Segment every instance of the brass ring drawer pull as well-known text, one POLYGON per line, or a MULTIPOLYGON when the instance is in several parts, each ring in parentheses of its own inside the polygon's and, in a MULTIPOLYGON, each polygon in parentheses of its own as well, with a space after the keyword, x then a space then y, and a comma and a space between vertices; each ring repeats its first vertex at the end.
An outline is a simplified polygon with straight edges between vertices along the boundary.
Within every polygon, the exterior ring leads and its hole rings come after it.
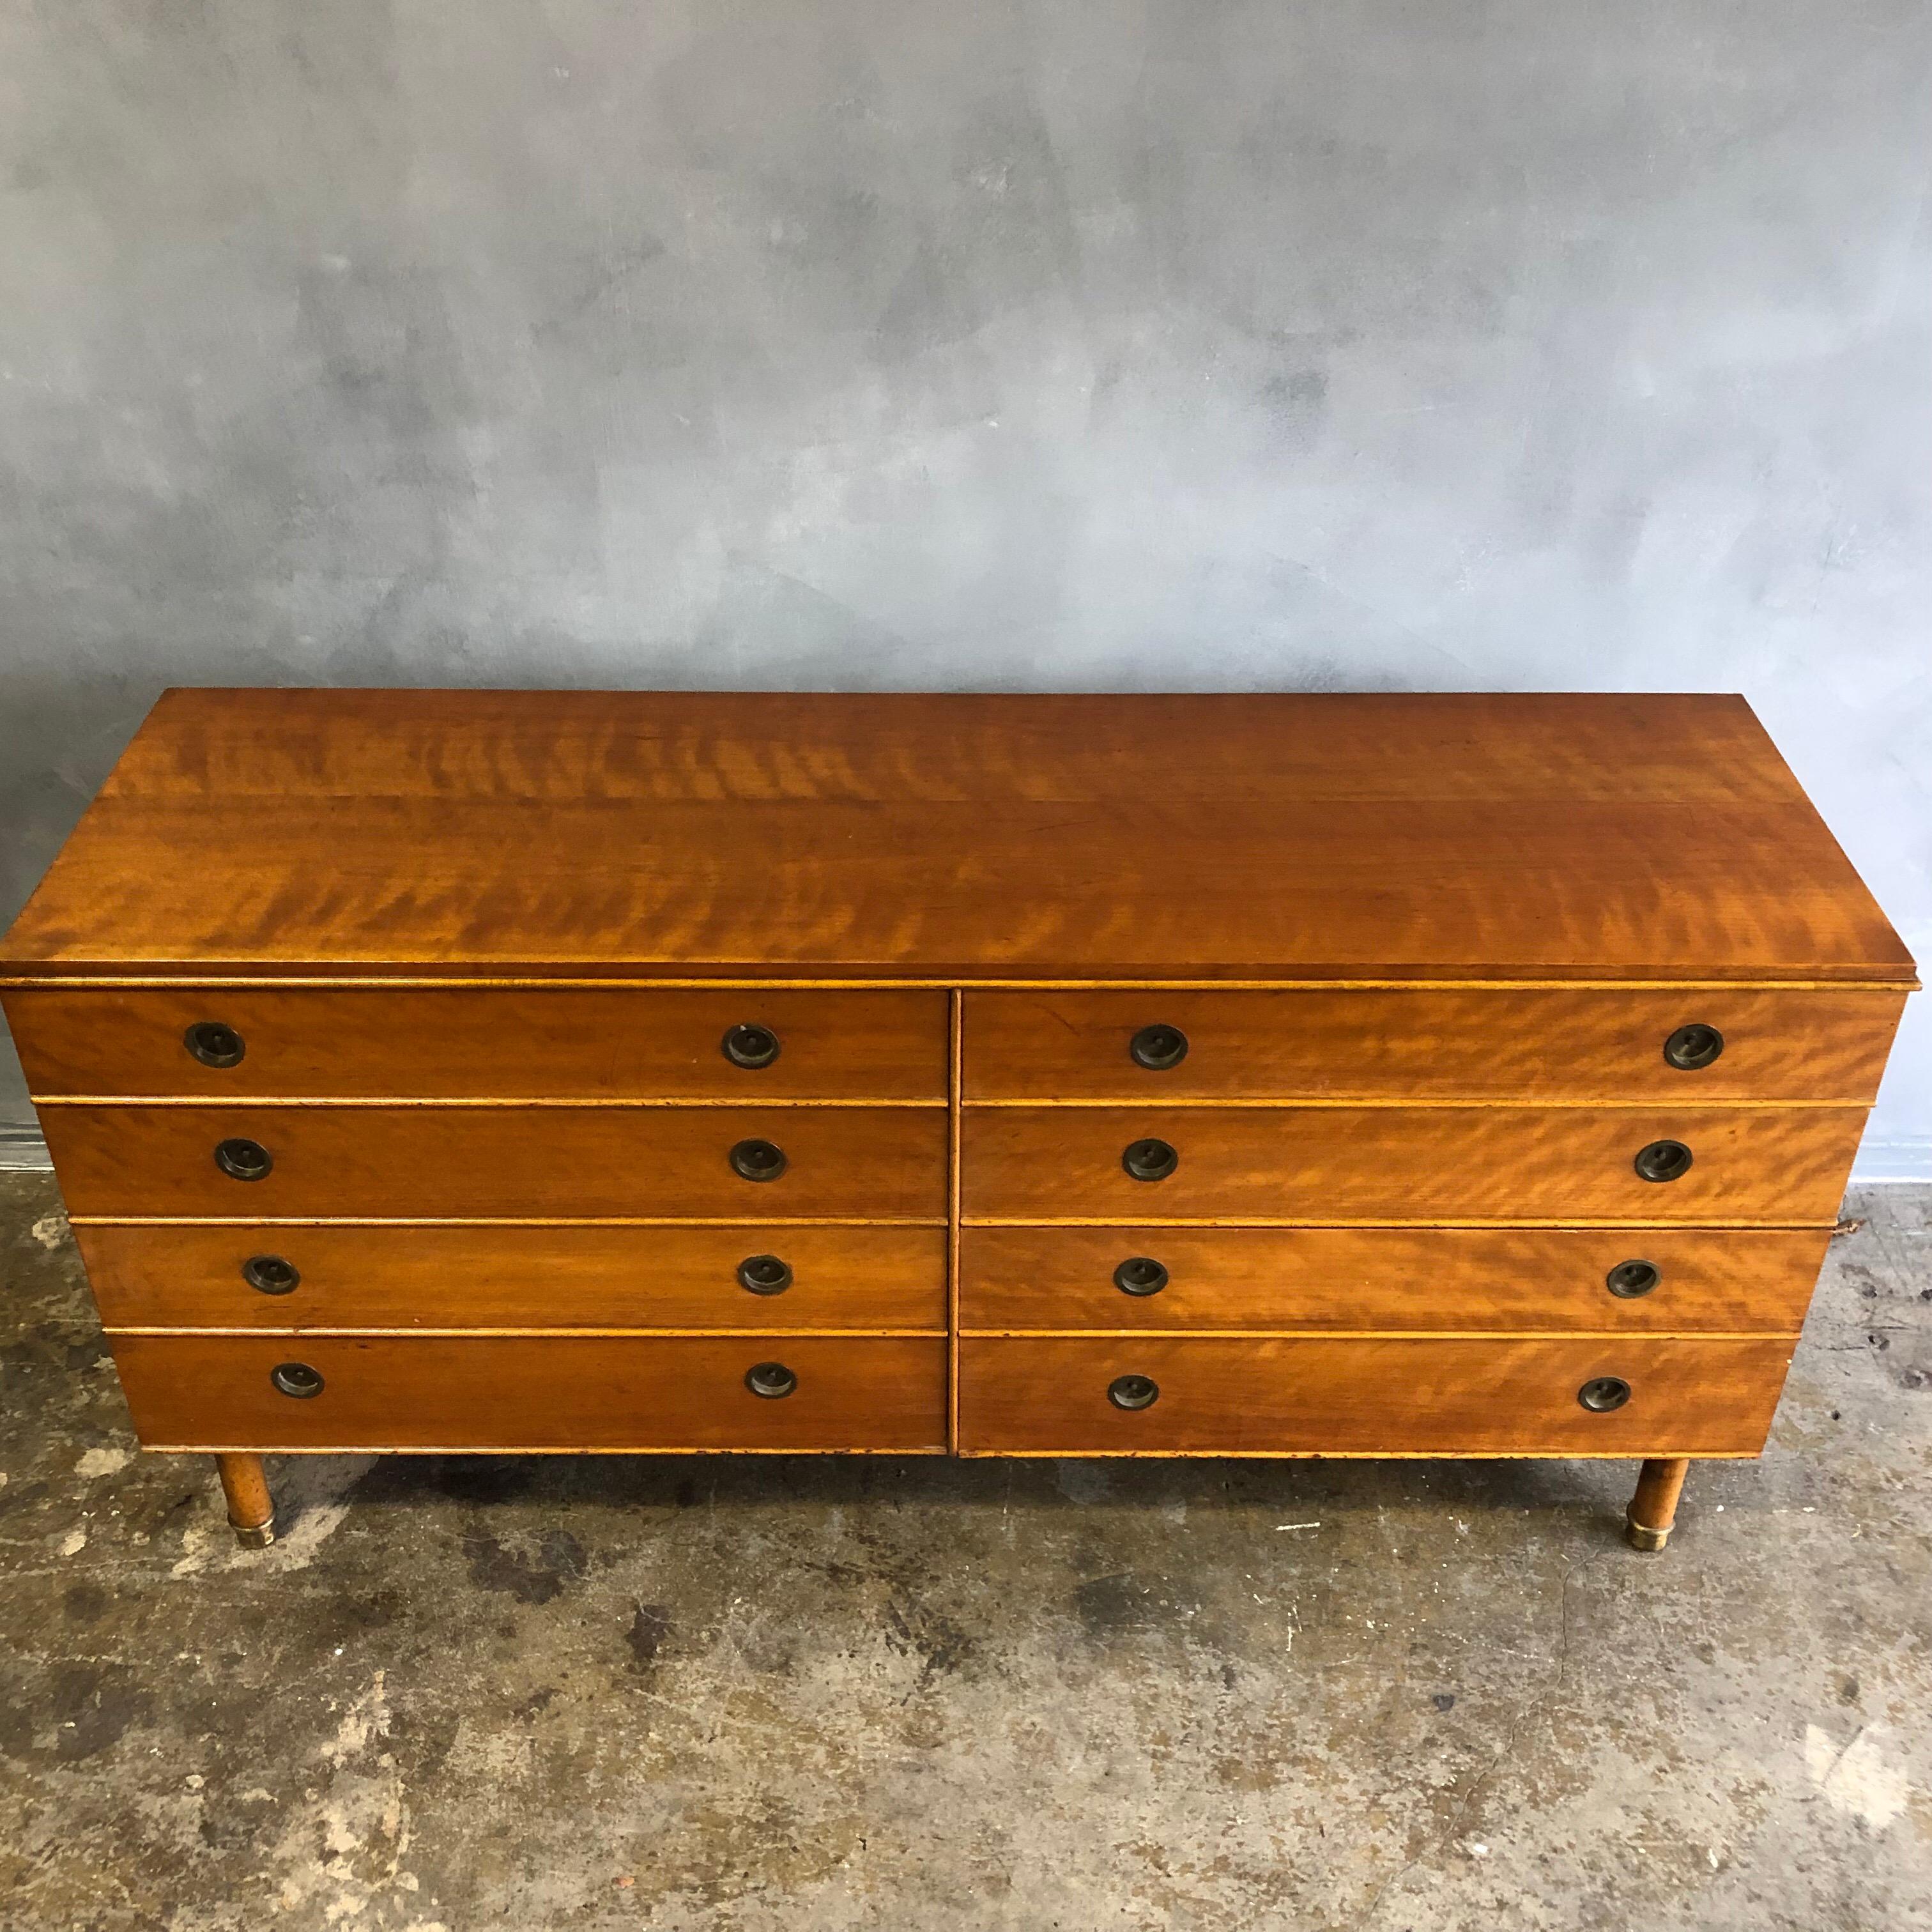
POLYGON ((1655 1264, 1644 1259, 1634 1258, 1618 1264, 1606 1274, 1606 1285, 1611 1294, 1620 1298, 1634 1298, 1649 1294, 1660 1284, 1660 1271, 1655 1264))
POLYGON ((740 1286, 747 1291, 764 1297, 784 1292, 793 1283, 794 1277, 792 1267, 776 1255, 764 1254, 746 1258, 736 1268, 736 1278, 740 1286))
POLYGON ((242 1265, 242 1274, 248 1286, 260 1292, 274 1296, 291 1293, 300 1282, 299 1270, 286 1258, 278 1255, 260 1254, 251 1257, 242 1265))
POLYGON ((776 1361, 758 1364, 746 1372, 745 1384, 754 1396, 769 1400, 782 1399, 793 1394, 799 1384, 796 1373, 784 1364, 776 1361))
POLYGON ((762 1182, 775 1180, 785 1172, 788 1164, 784 1152, 770 1141, 758 1138, 747 1138, 736 1144, 730 1150, 730 1163, 735 1173, 749 1181, 762 1182))
POLYGON ((314 1398, 322 1392, 326 1384, 321 1373, 309 1364, 296 1360, 279 1364, 272 1370, 270 1378, 274 1387, 284 1395, 300 1399, 314 1398))
POLYGON ((213 1068, 226 1069, 239 1064, 244 1056, 246 1046, 241 1035, 233 1028, 220 1022, 202 1022, 189 1026, 182 1040, 188 1053, 200 1063, 213 1068))
POLYGON ((1170 1278, 1168 1269, 1151 1257, 1138 1256, 1124 1260, 1114 1270, 1112 1278, 1115 1286, 1124 1293, 1138 1297, 1147 1297, 1159 1293, 1168 1286, 1170 1278))
POLYGON ((1186 1034, 1176 1026, 1158 1024, 1144 1027, 1134 1034, 1130 1045, 1130 1055, 1138 1065, 1148 1070, 1166 1071, 1179 1065, 1188 1053, 1190 1043, 1186 1034))
POLYGON ((1151 1182, 1161 1180, 1174 1174, 1179 1163, 1178 1153, 1169 1143, 1156 1138, 1148 1138, 1131 1142, 1123 1153, 1122 1166, 1127 1174, 1138 1180, 1151 1182))
POLYGON ((1706 1024, 1695 1023, 1679 1027, 1668 1036, 1664 1046, 1664 1057, 1670 1066, 1684 1070, 1696 1070, 1711 1065, 1724 1051, 1724 1039, 1720 1030, 1706 1024))
POLYGON ((1651 1183, 1666 1183, 1677 1180, 1693 1166, 1693 1155, 1689 1148, 1680 1142, 1666 1139, 1654 1142, 1640 1149, 1633 1163, 1638 1176, 1651 1183))
POLYGON ((1116 1408, 1126 1411, 1138 1411, 1151 1406, 1159 1397, 1159 1386, 1154 1379, 1144 1375, 1130 1374, 1116 1378, 1108 1386, 1108 1399, 1116 1408))
POLYGON ((733 1026, 724 1034, 720 1048, 725 1059, 740 1068, 754 1070, 770 1066, 778 1058, 782 1046, 775 1031, 760 1024, 742 1024, 733 1026))
POLYGON ((260 1143, 245 1138, 225 1138, 214 1149, 214 1162, 223 1172, 238 1180, 254 1182, 266 1177, 274 1167, 272 1156, 260 1143))
POLYGON ((1594 1413, 1608 1413, 1619 1409, 1630 1401, 1632 1392, 1629 1382, 1617 1376, 1602 1376, 1586 1382, 1579 1390, 1577 1399, 1581 1406, 1594 1413))

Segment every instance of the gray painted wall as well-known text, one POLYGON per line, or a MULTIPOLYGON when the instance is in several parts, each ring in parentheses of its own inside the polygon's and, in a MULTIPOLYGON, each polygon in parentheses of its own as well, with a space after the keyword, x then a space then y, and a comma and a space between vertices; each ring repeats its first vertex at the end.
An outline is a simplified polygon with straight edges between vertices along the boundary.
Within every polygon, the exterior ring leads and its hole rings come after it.
MULTIPOLYGON (((1074 688, 1717 688, 1748 694, 1910 942, 1932 960, 1932 10, 1911 0, 64 0, 0 9, 0 916, 22 898, 159 687, 196 682, 1074 688)), ((1918 1002, 1864 1158, 1870 1175, 1923 1169, 1932 1143, 1932 998, 1918 1002)))

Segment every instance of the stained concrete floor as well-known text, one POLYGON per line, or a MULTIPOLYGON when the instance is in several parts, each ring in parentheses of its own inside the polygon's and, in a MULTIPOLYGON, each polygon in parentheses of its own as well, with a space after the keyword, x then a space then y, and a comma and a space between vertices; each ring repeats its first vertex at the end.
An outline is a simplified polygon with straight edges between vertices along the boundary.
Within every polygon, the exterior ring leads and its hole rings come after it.
POLYGON ((1764 1461, 1696 1471, 1672 1550, 1642 1557, 1618 1540, 1625 1464, 1042 1464, 756 1459, 290 1459, 274 1466, 288 1530, 268 1552, 236 1550, 205 1461, 137 1456, 50 1178, 1 1176, 0 1924, 10 1928, 664 1928, 1088 1932, 1088 1928, 1770 1928, 1865 1932, 1932 1924, 1932 1188, 1854 1197, 1764 1461))

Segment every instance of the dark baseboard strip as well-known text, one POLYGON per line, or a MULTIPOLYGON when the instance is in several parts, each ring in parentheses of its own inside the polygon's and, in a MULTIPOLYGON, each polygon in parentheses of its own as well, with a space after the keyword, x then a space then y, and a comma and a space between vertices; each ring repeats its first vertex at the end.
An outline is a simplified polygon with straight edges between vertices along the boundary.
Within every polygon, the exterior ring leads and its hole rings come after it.
POLYGON ((48 1170, 51 1164, 46 1143, 38 1127, 31 1124, 0 1122, 0 1170, 48 1170))

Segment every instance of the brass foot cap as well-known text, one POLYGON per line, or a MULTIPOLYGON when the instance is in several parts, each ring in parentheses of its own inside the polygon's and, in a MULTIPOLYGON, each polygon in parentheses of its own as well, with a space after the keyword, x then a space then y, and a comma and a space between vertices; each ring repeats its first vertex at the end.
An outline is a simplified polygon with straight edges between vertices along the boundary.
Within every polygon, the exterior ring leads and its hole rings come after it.
POLYGON ((256 1526, 247 1527, 231 1524, 238 1544, 244 1548, 262 1549, 271 1546, 276 1539, 273 1520, 256 1526))
POLYGON ((1658 1528, 1640 1524, 1632 1515, 1626 1515, 1626 1540, 1630 1546, 1638 1550, 1650 1552, 1661 1551, 1666 1546, 1671 1534, 1670 1528, 1658 1528))

